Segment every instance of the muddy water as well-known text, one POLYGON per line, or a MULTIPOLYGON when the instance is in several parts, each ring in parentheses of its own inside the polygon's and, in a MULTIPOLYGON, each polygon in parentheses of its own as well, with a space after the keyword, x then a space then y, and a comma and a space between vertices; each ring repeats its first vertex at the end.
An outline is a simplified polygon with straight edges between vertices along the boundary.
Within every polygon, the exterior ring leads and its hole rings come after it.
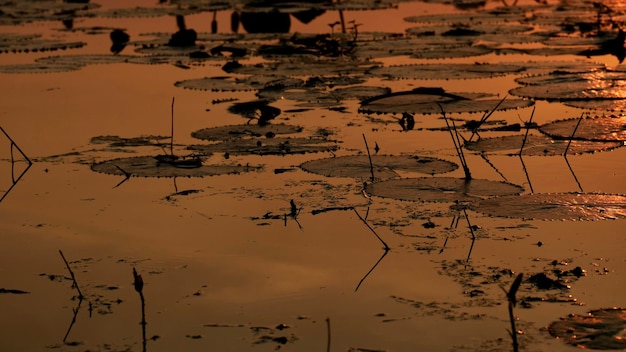
MULTIPOLYGON (((245 119, 227 112, 228 104, 213 104, 214 99, 255 100, 254 92, 217 93, 176 88, 174 82, 223 74, 217 62, 184 70, 172 65, 109 64, 87 66, 72 72, 37 74, 1 74, 0 124, 34 163, 0 203, 2 254, 0 261, 0 309, 0 349, 4 351, 134 351, 269 350, 312 351, 331 350, 511 351, 506 297, 500 287, 508 288, 518 272, 531 275, 581 267, 587 275, 569 281, 571 289, 542 291, 525 281, 517 294, 529 304, 515 309, 522 350, 567 351, 575 349, 551 337, 545 327, 566 314, 624 305, 625 276, 625 220, 583 221, 538 221, 489 217, 469 210, 467 215, 449 209, 450 203, 407 202, 361 195, 362 181, 346 178, 330 178, 302 171, 297 166, 307 160, 333 156, 329 153, 279 156, 212 156, 204 162, 262 165, 264 169, 241 174, 198 178, 131 178, 117 187, 125 176, 94 173, 89 165, 109 159, 162 153, 158 147, 107 148, 89 142, 95 136, 170 136, 172 97, 175 101, 175 140, 177 153, 185 153, 185 145, 199 143, 190 133, 206 127, 245 123, 245 119), (133 286, 133 267, 143 277, 146 325, 142 325, 141 299, 133 286), (79 300, 60 250, 68 261, 84 298, 79 300), (299 210, 297 218, 289 217, 292 199, 299 210), (392 248, 387 253, 373 231, 392 248), (277 175, 274 169, 291 169, 277 175)), ((568 156, 569 165, 563 157, 528 157, 492 156, 487 160, 468 152, 467 159, 474 178, 511 182, 538 193, 567 192, 626 194, 624 148, 608 152, 568 156)), ((363 134, 385 154, 411 153, 459 162, 447 131, 402 131, 391 117, 358 114, 359 101, 348 99, 344 113, 320 108, 303 112, 284 112, 274 121, 302 126, 306 132, 326 128, 339 143, 338 156, 364 153, 363 134)), ((363 31, 400 31, 411 26, 401 18, 428 13, 459 12, 442 4, 402 3, 398 10, 347 12, 346 16, 359 22, 363 31)), ((450 91, 480 91, 503 95, 516 86, 512 76, 501 78, 459 81, 379 80, 371 82, 398 91, 426 85, 443 87, 450 91)), ((132 38, 152 31, 175 32, 174 19, 158 17, 133 19, 81 19, 76 26, 125 27, 132 38)), ((538 123, 579 116, 581 111, 558 103, 537 102, 534 121, 538 123)), ((73 32, 62 34, 89 45, 59 54, 108 54, 110 43, 106 35, 91 36, 73 32)), ((11 163, 11 145, 1 138, 2 189, 4 193, 27 165, 22 161, 11 163)), ((0 28, 4 32, 59 34, 60 24, 50 22, 0 28)), ((294 31, 324 33, 337 14, 327 13, 307 26, 294 22, 294 31)), ((45 53, 1 54, 0 64, 28 63, 45 53)), ((494 118, 515 123, 529 118, 531 109, 495 113, 494 118)), ((206 14, 187 17, 187 26, 208 32, 210 17, 206 14)), ((435 115, 417 119, 417 127, 444 126, 435 115)), ((491 62, 526 59, 522 57, 488 55, 480 59, 491 62)), ((271 104, 285 111, 296 108, 294 101, 281 100, 271 104)), ((383 60, 387 65, 418 62, 402 56, 383 60)), ((227 31, 228 14, 219 12, 220 30, 227 31)), ((613 57, 594 58, 615 66, 613 57)), ((444 176, 464 177, 459 169, 444 176)), ((481 116, 462 114, 461 118, 475 119, 481 116)), ((483 138, 501 134, 485 132, 483 138)), ((404 172, 403 177, 423 176, 404 172)))

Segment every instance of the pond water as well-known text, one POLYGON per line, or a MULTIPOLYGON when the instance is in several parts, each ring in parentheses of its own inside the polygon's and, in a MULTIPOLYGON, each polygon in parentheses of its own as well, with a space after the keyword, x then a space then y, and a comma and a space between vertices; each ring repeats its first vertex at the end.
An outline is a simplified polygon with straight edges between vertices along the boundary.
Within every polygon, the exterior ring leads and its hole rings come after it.
POLYGON ((507 294, 519 273, 523 274, 512 310, 520 351, 571 351, 580 346, 623 350, 624 316, 608 314, 618 327, 582 338, 556 338, 552 324, 572 315, 625 306, 626 182, 621 66, 615 43, 624 12, 617 1, 595 10, 582 3, 491 2, 469 9, 444 2, 401 2, 383 10, 384 2, 343 3, 344 10, 320 10, 308 24, 296 19, 307 8, 280 7, 291 16, 289 34, 250 34, 240 25, 237 36, 231 32, 231 14, 243 4, 183 1, 180 7, 136 0, 93 2, 68 22, 66 3, 44 1, 24 7, 17 18, 7 15, 14 5, 1 5, 0 122, 0 235, 3 243, 0 259, 0 351, 259 351, 514 351, 507 294), (583 117, 577 140, 539 139, 544 134, 532 126, 583 117), (194 46, 167 46, 172 34, 182 32, 181 19, 198 34, 194 46), (114 56, 110 34, 116 28, 128 33, 130 41, 114 56), (469 143, 472 130, 463 124, 484 118, 499 102, 512 108, 493 111, 469 143), (618 25, 583 31, 600 13, 600 22, 618 25), (537 84, 514 96, 508 91, 537 84), (474 17, 469 27, 454 25, 474 17), (342 16, 347 33, 341 34, 342 16))

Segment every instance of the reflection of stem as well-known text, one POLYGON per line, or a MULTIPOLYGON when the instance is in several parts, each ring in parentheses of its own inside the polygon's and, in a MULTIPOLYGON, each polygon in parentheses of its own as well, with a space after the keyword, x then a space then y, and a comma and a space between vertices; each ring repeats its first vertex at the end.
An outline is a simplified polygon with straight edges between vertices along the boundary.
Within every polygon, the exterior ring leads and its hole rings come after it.
POLYGON ((331 348, 331 335, 330 318, 328 317, 326 318, 327 328, 327 337, 328 335, 327 342, 327 352, 330 352, 331 348))
POLYGON ((486 153, 480 153, 481 158, 485 160, 487 163, 489 165, 502 177, 505 182, 508 182, 507 178, 504 175, 500 170, 496 168, 494 164, 489 160, 485 154, 486 153))
POLYGON ((568 160, 567 155, 564 155, 564 158, 568 167, 574 178, 580 190, 580 192, 584 192, 582 187, 579 181, 570 164, 568 160))
MULTIPOLYGON (((0 127, 0 131, 2 131, 4 135, 8 138, 11 143, 11 148, 15 147, 26 160, 29 164, 32 164, 32 162, 15 142, 1 126, 0 127)), ((11 157, 12 155, 12 148, 11 150, 11 157)), ((12 156, 12 160, 13 162, 13 158, 12 156)))
POLYGON ((522 157, 521 152, 519 156, 519 157, 528 183, 531 191, 531 193, 535 193, 534 192, 531 181, 530 181, 528 172, 522 157))
POLYGON ((375 181, 374 170, 372 161, 371 156, 365 134, 363 134, 363 137, 365 144, 369 160, 370 165, 371 177, 371 181, 373 182, 375 181))
POLYGON ((517 331, 515 325, 515 319, 514 315, 513 310, 516 304, 516 293, 519 288, 522 281, 523 275, 521 272, 516 278, 510 288, 508 292, 505 291, 507 295, 508 303, 508 309, 511 327, 510 333, 512 338, 513 352, 518 352, 519 345, 517 339, 517 331))
POLYGON ((170 149, 170 153, 173 157, 174 154, 173 152, 174 136, 174 105, 175 97, 172 98, 171 109, 171 138, 170 149))
POLYGON ((81 292, 77 282, 75 278, 75 276, 69 265, 69 264, 65 258, 62 251, 60 249, 59 252, 63 260, 64 261, 73 281, 73 285, 76 289, 79 295, 79 300, 82 300, 84 297, 81 292))
POLYGON ((465 209, 463 209, 463 212, 467 222, 470 232, 472 236, 472 241, 468 254, 466 261, 469 262, 471 254, 476 238, 474 233, 473 228, 470 222, 469 218, 465 209))
POLYGON ((377 266, 387 254, 390 251, 388 250, 390 249, 386 248, 383 253, 381 257, 378 260, 372 267, 359 282, 355 289, 355 293, 359 288, 364 281, 377 266))
POLYGON ((569 149, 574 136, 583 118, 583 116, 584 112, 582 112, 580 117, 570 137, 566 148, 563 155, 566 156, 569 149))
POLYGON ((141 319, 142 331, 142 340, 143 352, 146 352, 146 346, 147 342, 146 335, 146 326, 147 324, 145 318, 145 302, 142 290, 144 285, 143 281, 142 276, 138 274, 135 268, 133 268, 134 286, 135 289, 139 294, 141 302, 142 320, 141 319))
POLYGON ((531 123, 534 115, 535 109, 535 107, 534 106, 529 120, 526 124, 526 131, 519 153, 520 157, 521 157, 529 132, 531 123))
POLYGON ((390 248, 386 243, 377 233, 367 222, 367 220, 360 215, 355 208, 352 208, 355 213, 359 218, 368 228, 378 239, 384 246, 384 248, 386 251, 390 249, 390 248))
POLYGON ((74 309, 73 310, 73 317, 71 322, 65 335, 63 339, 63 343, 65 343, 76 321, 77 315, 81 306, 82 300, 83 299, 79 299, 77 307, 74 309))

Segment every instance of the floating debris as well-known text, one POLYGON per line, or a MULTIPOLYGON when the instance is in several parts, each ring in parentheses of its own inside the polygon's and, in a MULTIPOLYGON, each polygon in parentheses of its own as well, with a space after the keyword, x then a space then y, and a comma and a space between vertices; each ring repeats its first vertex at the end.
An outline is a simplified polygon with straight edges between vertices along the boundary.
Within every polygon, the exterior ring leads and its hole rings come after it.
POLYGON ((626 309, 614 307, 589 311, 586 315, 571 314, 558 321, 552 322, 548 328, 549 333, 556 338, 568 344, 581 348, 585 348, 601 350, 622 350, 626 348, 626 339, 624 339, 624 331, 626 331, 626 309))

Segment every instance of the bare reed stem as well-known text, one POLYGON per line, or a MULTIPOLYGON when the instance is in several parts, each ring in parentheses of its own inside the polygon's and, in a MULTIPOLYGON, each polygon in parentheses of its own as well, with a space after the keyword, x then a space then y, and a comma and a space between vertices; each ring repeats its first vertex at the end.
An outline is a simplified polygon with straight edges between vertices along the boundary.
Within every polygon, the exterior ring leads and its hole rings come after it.
POLYGON ((566 156, 569 149, 574 136, 580 124, 583 119, 583 116, 584 112, 582 112, 580 117, 570 137, 566 148, 563 155, 566 156))
POLYGON ((73 281, 73 285, 76 289, 79 295, 79 300, 82 300, 84 297, 75 278, 75 276, 72 270, 69 265, 69 264, 64 256, 63 252, 60 249, 59 252, 70 274, 73 281))
POLYGON ((370 152, 367 141, 365 135, 366 134, 362 134, 365 144, 369 160, 370 166, 371 177, 371 181, 374 182, 375 178, 374 174, 374 170, 370 152))

